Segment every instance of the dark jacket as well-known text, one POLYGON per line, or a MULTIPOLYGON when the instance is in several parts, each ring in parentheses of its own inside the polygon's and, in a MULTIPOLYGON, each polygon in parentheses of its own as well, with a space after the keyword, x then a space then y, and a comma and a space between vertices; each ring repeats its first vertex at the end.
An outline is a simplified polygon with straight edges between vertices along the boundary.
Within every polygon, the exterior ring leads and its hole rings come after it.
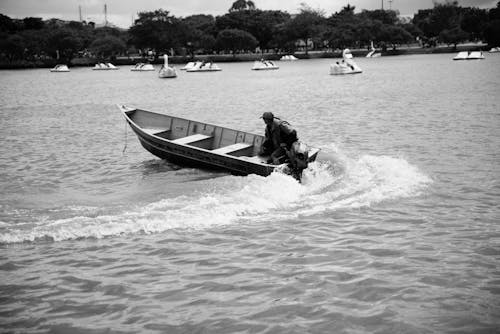
POLYGON ((277 149, 284 143, 287 149, 289 150, 294 142, 298 140, 296 130, 293 129, 288 122, 280 120, 275 118, 270 126, 266 126, 265 133, 265 139, 262 145, 264 150, 270 153, 277 149))

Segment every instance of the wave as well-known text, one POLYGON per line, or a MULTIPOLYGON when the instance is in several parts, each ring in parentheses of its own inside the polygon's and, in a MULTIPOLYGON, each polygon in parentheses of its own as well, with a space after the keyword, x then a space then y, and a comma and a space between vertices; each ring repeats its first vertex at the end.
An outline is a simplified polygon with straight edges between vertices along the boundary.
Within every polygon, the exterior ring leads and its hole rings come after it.
POLYGON ((126 234, 149 233, 158 233, 173 229, 203 229, 252 221, 273 221, 308 216, 321 215, 335 210, 357 208, 406 197, 418 196, 432 180, 404 159, 387 156, 362 155, 358 158, 350 158, 336 152, 321 155, 328 159, 312 163, 304 173, 302 184, 291 177, 280 173, 274 173, 267 177, 252 175, 244 177, 228 176, 206 180, 205 191, 161 200, 144 206, 108 215, 87 214, 83 208, 84 215, 50 221, 45 219, 31 224, 13 225, 4 223, 0 224, 0 243, 15 243, 31 241, 48 240, 57 241, 84 238, 101 238, 126 234))

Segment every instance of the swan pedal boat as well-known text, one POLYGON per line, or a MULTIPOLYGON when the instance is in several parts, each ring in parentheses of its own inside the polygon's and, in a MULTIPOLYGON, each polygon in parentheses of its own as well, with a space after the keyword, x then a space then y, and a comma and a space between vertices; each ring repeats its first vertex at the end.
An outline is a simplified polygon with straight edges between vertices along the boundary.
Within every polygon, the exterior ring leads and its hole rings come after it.
POLYGON ((168 63, 168 55, 165 54, 164 57, 164 63, 160 69, 158 73, 159 78, 175 78, 177 77, 177 73, 175 68, 174 67, 170 67, 168 63))
POLYGON ((295 61, 299 59, 297 58, 293 55, 285 55, 280 58, 281 61, 295 61))
POLYGON ((344 49, 342 55, 343 53, 343 58, 341 62, 335 62, 337 63, 331 65, 330 68, 330 74, 332 75, 336 75, 355 74, 362 73, 362 69, 352 60, 353 57, 349 49, 344 49))
POLYGON ((366 55, 366 58, 376 58, 381 56, 381 53, 376 53, 376 51, 377 50, 373 49, 366 55))
POLYGON ((161 78, 176 78, 177 76, 177 74, 175 68, 171 67, 165 67, 163 64, 160 70, 159 69, 158 77, 161 78))
POLYGON ((186 72, 208 72, 219 71, 223 70, 216 64, 211 62, 202 62, 200 61, 195 63, 192 67, 186 69, 186 72))
POLYGON ((94 66, 93 70, 118 70, 119 68, 115 66, 111 63, 98 63, 94 66))
POLYGON ((252 70, 275 70, 279 69, 279 66, 276 65, 270 61, 262 60, 260 61, 254 61, 254 66, 253 64, 252 70))
POLYGON ((195 67, 196 63, 199 63, 197 62, 189 62, 183 67, 179 69, 181 70, 185 70, 190 69, 195 67))
POLYGON ((455 60, 469 60, 484 59, 484 55, 483 55, 482 51, 470 51, 472 52, 465 51, 461 51, 452 59, 455 60))
POLYGON ((261 145, 264 140, 264 136, 206 123, 129 107, 122 105, 117 105, 126 121, 138 137, 140 144, 153 155, 181 165, 186 165, 224 171, 237 175, 244 175, 255 174, 268 177, 275 169, 286 171, 288 166, 289 173, 299 180, 303 169, 307 168, 307 164, 315 160, 320 150, 297 141, 291 148, 296 150, 292 156, 297 159, 295 166, 301 166, 298 177, 287 163, 279 165, 268 164, 269 156, 259 155, 261 145))
POLYGON ((155 70, 153 65, 152 64, 144 63, 137 63, 132 69, 131 67, 131 71, 153 71, 155 70))
POLYGON ((381 56, 381 53, 377 53, 373 43, 373 41, 372 40, 370 50, 368 54, 367 53, 366 58, 376 58, 381 56))
POLYGON ((50 69, 50 72, 70 72, 70 71, 67 65, 63 64, 59 64, 54 67, 55 68, 50 69))

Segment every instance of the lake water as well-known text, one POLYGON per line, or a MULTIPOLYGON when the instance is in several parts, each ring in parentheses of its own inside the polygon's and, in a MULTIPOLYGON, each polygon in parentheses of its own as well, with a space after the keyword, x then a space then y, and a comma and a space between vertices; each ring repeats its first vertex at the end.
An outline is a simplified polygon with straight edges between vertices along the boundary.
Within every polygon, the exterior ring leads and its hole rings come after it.
POLYGON ((482 61, 452 61, 453 54, 355 58, 364 73, 351 76, 330 76, 328 70, 333 58, 279 63, 279 71, 250 71, 252 63, 220 63, 221 73, 186 73, 179 70, 177 79, 159 79, 156 72, 131 72, 128 66, 116 71, 93 71, 89 68, 72 68, 70 73, 51 73, 46 69, 0 71, 0 325, 1 331, 25 333, 356 333, 491 333, 500 331, 500 54, 488 54, 482 61), (305 172, 303 185, 278 172, 266 178, 254 175, 243 177, 192 168, 184 168, 156 158, 144 150, 118 111, 117 103, 259 133, 265 128, 260 116, 266 110, 289 121, 297 130, 301 140, 322 148, 318 161, 305 172))

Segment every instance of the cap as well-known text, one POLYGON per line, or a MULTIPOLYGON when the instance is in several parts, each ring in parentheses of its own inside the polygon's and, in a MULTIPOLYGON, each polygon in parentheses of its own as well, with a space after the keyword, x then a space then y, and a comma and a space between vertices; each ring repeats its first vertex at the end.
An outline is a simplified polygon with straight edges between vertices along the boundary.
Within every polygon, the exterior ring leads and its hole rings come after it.
POLYGON ((264 112, 262 116, 261 117, 261 118, 266 119, 270 119, 270 120, 274 119, 274 116, 272 112, 264 112))

